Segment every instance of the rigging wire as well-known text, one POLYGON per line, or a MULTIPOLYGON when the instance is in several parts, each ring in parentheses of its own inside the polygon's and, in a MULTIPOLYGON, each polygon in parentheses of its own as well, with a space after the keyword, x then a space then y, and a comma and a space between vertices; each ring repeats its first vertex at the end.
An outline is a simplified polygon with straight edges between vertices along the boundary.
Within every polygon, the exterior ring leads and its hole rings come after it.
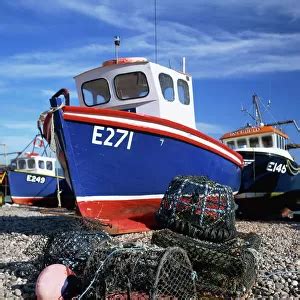
POLYGON ((158 0, 154 0, 154 30, 155 46, 155 63, 157 63, 158 50, 157 47, 157 3, 156 1, 158 0))

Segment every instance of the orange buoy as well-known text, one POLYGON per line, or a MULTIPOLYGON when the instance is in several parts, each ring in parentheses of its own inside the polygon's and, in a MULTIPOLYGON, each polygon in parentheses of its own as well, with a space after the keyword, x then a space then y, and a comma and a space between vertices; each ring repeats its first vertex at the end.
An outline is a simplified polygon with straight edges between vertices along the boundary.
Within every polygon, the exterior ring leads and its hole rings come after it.
POLYGON ((133 63, 148 62, 148 60, 146 58, 142 57, 129 57, 127 58, 121 58, 105 61, 103 62, 102 66, 106 66, 118 64, 128 64, 133 63))
POLYGON ((38 277, 35 290, 36 294, 37 300, 47 300, 70 299, 78 295, 80 291, 80 282, 73 271, 69 268, 61 264, 54 264, 48 266, 42 271, 38 277))

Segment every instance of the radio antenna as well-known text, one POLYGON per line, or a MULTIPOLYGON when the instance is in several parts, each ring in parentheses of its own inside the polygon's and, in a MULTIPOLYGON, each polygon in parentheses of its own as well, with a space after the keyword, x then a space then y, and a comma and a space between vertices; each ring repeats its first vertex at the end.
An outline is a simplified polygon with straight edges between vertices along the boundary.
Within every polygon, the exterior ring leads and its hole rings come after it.
POLYGON ((154 0, 154 30, 155 46, 155 63, 157 63, 158 50, 157 47, 157 0, 154 0))
POLYGON ((114 39, 115 50, 116 64, 118 64, 119 54, 119 50, 118 52, 120 45, 120 38, 119 36, 115 36, 114 39))

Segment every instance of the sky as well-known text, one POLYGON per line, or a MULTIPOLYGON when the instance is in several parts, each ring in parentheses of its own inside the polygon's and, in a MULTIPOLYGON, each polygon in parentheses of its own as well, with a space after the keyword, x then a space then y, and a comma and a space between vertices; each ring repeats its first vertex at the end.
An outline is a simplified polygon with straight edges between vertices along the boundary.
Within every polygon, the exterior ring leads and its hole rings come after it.
MULTIPOLYGON (((186 71, 193 76, 193 83, 197 128, 208 135, 219 138, 226 132, 238 129, 252 121, 247 114, 241 111, 242 107, 251 111, 252 96, 255 92, 263 102, 262 112, 265 123, 290 119, 295 119, 300 127, 300 0, 294 0, 226 0, 156 0, 156 21, 157 63, 180 70, 182 57, 186 57, 186 71), (271 105, 266 107, 270 99, 271 105)), ((114 58, 114 49, 113 38, 117 35, 121 37, 120 57, 141 56, 155 63, 155 1, 125 0, 53 0, 49 1, 27 0, 0 0, 0 154, 4 149, 5 143, 7 152, 21 151, 37 133, 36 122, 41 112, 49 110, 49 98, 63 86, 71 91, 71 104, 78 105, 73 77, 84 71, 101 65, 103 61, 114 58)), ((285 128, 293 143, 300 143, 300 133, 290 126, 285 128)), ((300 164, 300 149, 291 152, 300 164)))

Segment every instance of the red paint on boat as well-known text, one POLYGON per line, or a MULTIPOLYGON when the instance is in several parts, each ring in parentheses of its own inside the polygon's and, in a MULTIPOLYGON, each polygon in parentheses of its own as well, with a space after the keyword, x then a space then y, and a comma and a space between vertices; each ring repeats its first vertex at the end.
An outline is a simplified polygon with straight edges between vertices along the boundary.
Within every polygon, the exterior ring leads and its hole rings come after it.
POLYGON ((146 231, 157 228, 155 217, 155 213, 159 210, 161 199, 136 199, 134 200, 100 200, 76 201, 80 212, 83 217, 99 220, 102 225, 104 230, 111 234, 119 234, 146 231))
POLYGON ((15 204, 23 205, 36 206, 42 205, 45 206, 51 206, 56 207, 58 203, 57 198, 55 197, 21 197, 11 197, 12 202, 15 204))

